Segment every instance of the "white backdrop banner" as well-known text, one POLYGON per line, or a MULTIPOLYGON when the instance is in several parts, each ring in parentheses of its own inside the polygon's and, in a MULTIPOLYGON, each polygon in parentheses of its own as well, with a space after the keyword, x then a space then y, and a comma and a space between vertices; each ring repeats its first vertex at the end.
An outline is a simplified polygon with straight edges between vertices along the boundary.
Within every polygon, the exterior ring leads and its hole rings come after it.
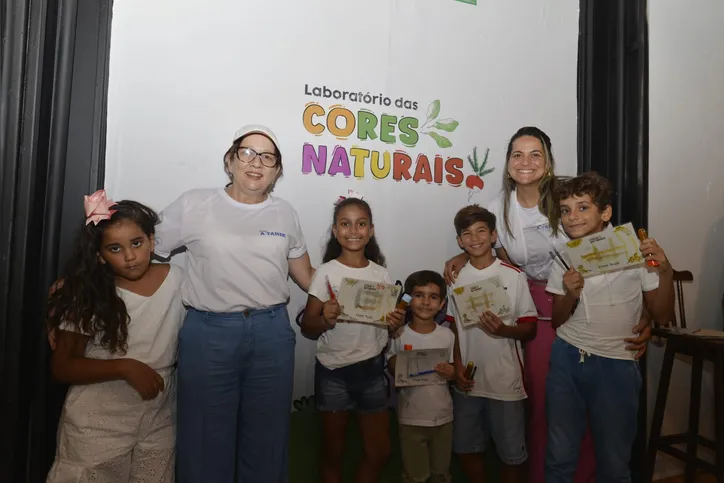
MULTIPOLYGON (((551 136, 560 175, 576 172, 576 79, 578 8, 577 0, 243 0, 116 0, 112 27, 106 168, 106 188, 113 199, 136 199, 160 210, 187 189, 224 185, 222 157, 238 127, 258 122, 273 128, 280 140, 285 172, 274 193, 292 203, 299 214, 313 264, 318 265, 329 233, 334 201, 351 188, 371 203, 377 235, 393 279, 402 279, 419 269, 442 270, 444 261, 458 251, 452 221, 457 210, 470 202, 484 205, 500 191, 507 139, 522 125, 537 125, 551 136)), ((295 388, 296 398, 313 393, 314 342, 298 337, 295 388)), ((303 307, 307 296, 295 286, 289 308, 293 319, 303 307)))

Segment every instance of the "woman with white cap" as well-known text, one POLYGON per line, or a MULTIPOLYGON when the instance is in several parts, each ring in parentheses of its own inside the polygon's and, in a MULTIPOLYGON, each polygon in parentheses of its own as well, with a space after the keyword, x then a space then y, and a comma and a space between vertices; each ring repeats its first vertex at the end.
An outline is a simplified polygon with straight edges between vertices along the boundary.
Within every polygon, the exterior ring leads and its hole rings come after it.
POLYGON ((238 131, 224 157, 224 168, 231 182, 224 188, 190 190, 161 212, 161 222, 156 231, 156 252, 164 257, 185 246, 187 255, 187 276, 182 288, 182 298, 188 310, 179 338, 178 391, 177 478, 180 483, 234 482, 279 483, 288 481, 288 442, 294 366, 295 333, 290 325, 286 306, 289 296, 288 275, 306 292, 314 273, 296 212, 289 203, 270 194, 282 173, 282 158, 276 137, 267 127, 255 125, 245 127, 238 131))

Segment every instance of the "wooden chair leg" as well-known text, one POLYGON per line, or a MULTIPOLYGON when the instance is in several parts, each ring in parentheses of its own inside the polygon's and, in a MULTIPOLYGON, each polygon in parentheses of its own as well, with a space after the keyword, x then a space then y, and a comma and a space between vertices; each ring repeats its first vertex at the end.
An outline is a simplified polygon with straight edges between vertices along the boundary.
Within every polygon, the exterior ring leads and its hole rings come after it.
POLYGON ((714 362, 714 379, 715 425, 716 455, 716 459, 717 479, 718 483, 724 483, 724 351, 720 351, 717 358, 714 362))
POLYGON ((694 483, 695 481, 697 470, 696 460, 698 456, 698 445, 701 396, 701 390, 703 367, 703 358, 699 356, 694 356, 693 360, 690 390, 689 411, 689 416, 687 448, 687 458, 685 474, 685 479, 686 483, 694 483))
POLYGON ((652 423, 648 445, 644 481, 647 482, 652 482, 654 473, 656 460, 667 399, 671 376, 675 355, 675 344, 670 339, 667 344, 663 361, 657 393, 657 397, 653 414, 652 423))

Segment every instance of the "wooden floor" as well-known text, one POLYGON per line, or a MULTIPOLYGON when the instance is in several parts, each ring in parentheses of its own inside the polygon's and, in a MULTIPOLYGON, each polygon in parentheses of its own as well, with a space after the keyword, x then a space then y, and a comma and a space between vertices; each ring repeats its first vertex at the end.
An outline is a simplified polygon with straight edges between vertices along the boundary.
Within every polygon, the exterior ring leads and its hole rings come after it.
MULTIPOLYGON (((680 475, 672 477, 658 480, 654 483, 684 483, 684 475, 680 475)), ((715 483, 716 479, 713 475, 707 474, 699 474, 696 480, 697 483, 715 483)))

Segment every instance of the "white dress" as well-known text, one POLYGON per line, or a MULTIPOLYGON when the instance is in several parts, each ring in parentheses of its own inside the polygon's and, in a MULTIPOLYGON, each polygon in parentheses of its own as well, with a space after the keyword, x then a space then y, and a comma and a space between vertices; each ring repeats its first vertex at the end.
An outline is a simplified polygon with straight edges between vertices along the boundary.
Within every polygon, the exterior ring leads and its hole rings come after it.
POLYGON ((60 483, 86 483, 173 482, 175 467, 175 428, 176 396, 175 367, 178 335, 185 313, 180 294, 183 272, 181 268, 172 265, 167 277, 152 296, 146 297, 118 288, 118 293, 125 303, 130 317, 126 354, 112 354, 91 340, 86 347, 86 358, 102 359, 132 358, 145 363, 164 378, 165 389, 155 398, 146 402, 127 382, 120 380, 94 384, 72 386, 67 395, 58 429, 56 458, 47 478, 47 482, 60 483))

